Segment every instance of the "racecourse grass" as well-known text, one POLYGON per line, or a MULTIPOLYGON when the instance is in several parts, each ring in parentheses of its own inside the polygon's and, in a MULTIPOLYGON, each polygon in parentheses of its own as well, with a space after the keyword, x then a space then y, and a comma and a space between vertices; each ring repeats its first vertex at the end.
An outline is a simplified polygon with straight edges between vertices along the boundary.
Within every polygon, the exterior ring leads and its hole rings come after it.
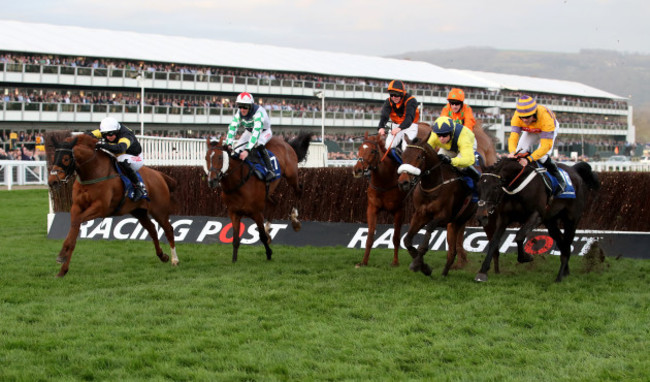
POLYGON ((447 278, 439 276, 444 260, 441 252, 426 255, 435 272, 431 278, 408 271, 409 256, 404 252, 400 254, 401 267, 391 268, 392 251, 374 250, 368 268, 354 269, 363 251, 343 248, 299 248, 275 245, 273 260, 266 262, 262 247, 242 247, 237 264, 231 264, 231 246, 219 245, 178 244, 179 268, 158 262, 150 242, 79 241, 73 255, 69 274, 61 280, 54 277, 60 267, 54 261, 63 241, 46 239, 47 190, 0 191, 0 381, 151 380, 249 381, 322 380, 530 381, 647 381, 650 374, 649 261, 608 258, 603 262, 574 257, 571 262, 572 274, 559 284, 554 283, 560 258, 539 256, 532 264, 518 265, 513 254, 502 256, 502 272, 481 285, 472 281, 483 255, 470 254, 471 264, 462 270, 452 270, 447 278))

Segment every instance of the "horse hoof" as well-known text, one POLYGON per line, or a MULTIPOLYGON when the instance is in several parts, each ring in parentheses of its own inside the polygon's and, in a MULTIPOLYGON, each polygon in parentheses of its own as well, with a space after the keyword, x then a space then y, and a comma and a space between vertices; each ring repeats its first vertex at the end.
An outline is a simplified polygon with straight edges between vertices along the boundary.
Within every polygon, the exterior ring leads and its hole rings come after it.
POLYGON ((478 273, 475 277, 474 281, 475 280, 477 282, 487 282, 488 278, 487 274, 485 273, 478 273))
POLYGON ((399 265, 399 262, 392 262, 391 265, 391 267, 399 267, 400 263, 399 265))
POLYGON ((363 263, 359 263, 355 265, 355 269, 356 268, 358 269, 366 266, 368 265, 363 263))
POLYGON ((67 258, 68 257, 59 256, 56 258, 56 262, 59 264, 64 264, 67 258))
POLYGON ((526 257, 518 257, 517 261, 519 262, 517 263, 526 263, 531 262, 535 259, 530 255, 526 257))
POLYGON ((163 253, 160 255, 159 256, 159 260, 160 258, 161 262, 165 263, 169 261, 169 256, 167 254, 163 253))
POLYGON ((56 276, 58 278, 63 278, 67 273, 67 271, 65 271, 61 270, 56 276))
POLYGON ((172 260, 171 265, 174 266, 174 267, 179 265, 179 261, 177 260, 172 260))
POLYGON ((413 262, 409 265, 409 269, 413 272, 417 272, 420 271, 421 267, 420 265, 415 265, 415 263, 413 262))
POLYGON ((423 264, 423 265, 421 268, 422 273, 426 275, 427 276, 431 276, 432 272, 432 268, 427 264, 423 264))

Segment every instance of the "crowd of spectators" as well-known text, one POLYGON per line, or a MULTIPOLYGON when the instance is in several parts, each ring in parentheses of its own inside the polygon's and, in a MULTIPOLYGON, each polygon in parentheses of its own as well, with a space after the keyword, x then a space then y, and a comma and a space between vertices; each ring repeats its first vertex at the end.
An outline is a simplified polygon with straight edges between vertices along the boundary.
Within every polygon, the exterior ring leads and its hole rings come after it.
MULTIPOLYGON (((317 83, 324 83, 368 85, 382 89, 386 88, 389 80, 381 80, 365 78, 321 75, 310 73, 296 73, 277 71, 265 71, 240 68, 228 68, 212 66, 202 66, 180 63, 160 63, 144 61, 131 61, 107 58, 77 57, 50 55, 28 54, 12 52, 0 52, 0 64, 6 64, 11 70, 16 65, 21 66, 25 64, 44 66, 56 65, 74 67, 84 67, 96 69, 106 69, 107 72, 113 69, 132 71, 136 73, 140 71, 151 72, 170 72, 183 74, 188 73, 198 75, 199 82, 211 76, 229 76, 246 77, 270 80, 276 79, 310 81, 317 83)), ((558 105, 601 105, 608 108, 627 109, 627 101, 602 98, 573 97, 564 95, 540 94, 531 93, 541 104, 558 105)), ((452 86, 426 83, 416 83, 406 82, 407 87, 413 94, 417 90, 434 91, 446 94, 452 86)), ((469 98, 493 95, 496 93, 483 88, 468 88, 464 89, 469 98)), ((504 97, 517 97, 519 92, 504 90, 500 93, 504 97)))

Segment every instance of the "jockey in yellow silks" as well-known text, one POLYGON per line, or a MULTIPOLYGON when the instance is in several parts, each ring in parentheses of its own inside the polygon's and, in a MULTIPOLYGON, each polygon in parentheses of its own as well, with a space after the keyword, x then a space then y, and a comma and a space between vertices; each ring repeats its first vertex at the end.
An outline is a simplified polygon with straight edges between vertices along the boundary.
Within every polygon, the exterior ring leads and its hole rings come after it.
POLYGON ((561 193, 566 187, 566 183, 559 171, 557 166, 550 157, 558 131, 559 125, 554 113, 546 107, 537 104, 531 96, 523 95, 517 100, 516 110, 511 121, 511 133, 508 140, 508 149, 509 153, 508 157, 515 158, 518 153, 529 153, 529 155, 519 159, 519 163, 524 166, 533 161, 538 161, 557 179, 560 189, 557 193, 561 193))
POLYGON ((470 176, 477 185, 480 175, 474 166, 476 160, 475 153, 477 145, 474 133, 468 128, 460 124, 454 122, 451 118, 442 116, 438 118, 433 122, 432 131, 428 140, 428 144, 435 149, 439 149, 438 154, 439 158, 443 163, 447 163, 459 169, 465 175, 470 176))

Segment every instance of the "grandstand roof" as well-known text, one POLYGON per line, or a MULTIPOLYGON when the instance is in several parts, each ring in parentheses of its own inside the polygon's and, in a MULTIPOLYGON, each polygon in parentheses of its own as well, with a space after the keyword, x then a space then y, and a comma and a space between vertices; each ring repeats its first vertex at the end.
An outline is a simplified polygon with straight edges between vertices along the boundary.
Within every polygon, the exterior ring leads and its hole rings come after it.
POLYGON ((621 97, 577 82, 526 76, 477 71, 450 69, 450 71, 459 73, 478 78, 484 81, 488 81, 492 83, 491 87, 516 91, 531 91, 539 93, 545 93, 571 95, 586 97, 625 99, 625 97, 621 97))
POLYGON ((201 38, 194 38, 56 25, 5 20, 0 20, 0 29, 3 33, 0 43, 0 50, 30 53, 42 53, 58 55, 115 58, 143 61, 178 63, 197 65, 243 68, 267 71, 301 72, 337 76, 371 78, 384 80, 401 79, 405 81, 493 89, 518 89, 559 94, 576 95, 587 97, 623 98, 579 83, 520 76, 447 69, 425 62, 321 51, 300 49, 245 43, 239 43, 201 38))

